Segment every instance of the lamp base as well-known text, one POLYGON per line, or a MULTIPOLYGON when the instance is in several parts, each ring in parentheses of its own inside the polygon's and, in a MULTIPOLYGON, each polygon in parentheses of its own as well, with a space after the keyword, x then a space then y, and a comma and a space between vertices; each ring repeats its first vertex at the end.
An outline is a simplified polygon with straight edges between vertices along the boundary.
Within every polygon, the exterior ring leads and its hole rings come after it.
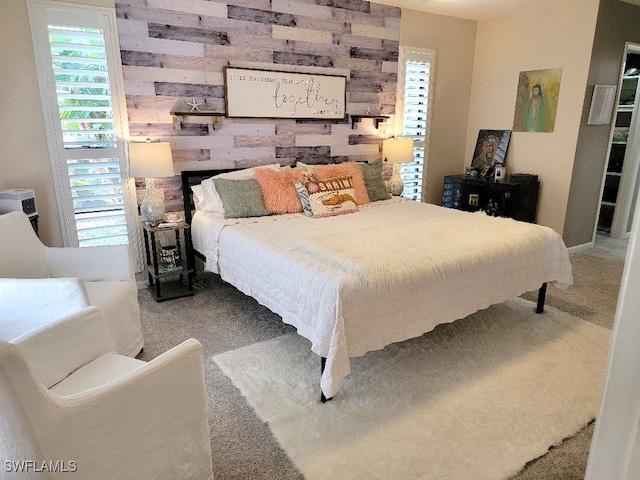
POLYGON ((152 225, 160 223, 164 220, 165 208, 164 202, 155 188, 154 180, 151 178, 147 178, 146 181, 147 185, 146 194, 140 206, 140 213, 144 221, 152 225))
POLYGON ((401 168, 400 164, 393 164, 393 168, 392 175, 388 183, 388 189, 389 193, 395 196, 400 196, 404 189, 404 185, 403 181, 401 177, 401 168))

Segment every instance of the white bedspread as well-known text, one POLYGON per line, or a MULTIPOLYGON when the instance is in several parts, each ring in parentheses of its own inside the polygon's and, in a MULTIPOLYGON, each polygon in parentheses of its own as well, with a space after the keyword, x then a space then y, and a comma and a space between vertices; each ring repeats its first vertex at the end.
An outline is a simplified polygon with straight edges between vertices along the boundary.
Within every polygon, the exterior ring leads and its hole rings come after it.
POLYGON ((224 220, 197 211, 192 222, 194 247, 207 257, 206 268, 281 316, 284 321, 295 326, 300 334, 311 341, 313 352, 328 359, 321 380, 321 389, 327 397, 335 396, 343 378, 350 372, 349 359, 392 343, 421 335, 439 324, 462 318, 478 310, 538 288, 547 281, 562 289, 572 283, 571 267, 567 250, 560 236, 549 228, 476 213, 468 213, 427 204, 395 198, 361 207, 358 213, 318 219, 299 214, 245 219, 224 220), (359 240, 363 252, 385 251, 392 260, 386 268, 399 261, 401 251, 408 249, 410 258, 422 242, 425 252, 423 261, 407 258, 402 266, 433 263, 448 274, 422 274, 417 281, 371 283, 353 271, 353 243, 359 240), (428 224, 434 225, 429 235, 422 239, 405 233, 428 224), (457 249, 467 261, 448 264, 442 258, 450 258, 457 249), (474 226, 455 234, 451 226, 461 222, 474 226), (351 245, 348 250, 322 247, 339 244, 341 239, 351 245), (447 250, 447 255, 436 258, 441 250, 447 250))

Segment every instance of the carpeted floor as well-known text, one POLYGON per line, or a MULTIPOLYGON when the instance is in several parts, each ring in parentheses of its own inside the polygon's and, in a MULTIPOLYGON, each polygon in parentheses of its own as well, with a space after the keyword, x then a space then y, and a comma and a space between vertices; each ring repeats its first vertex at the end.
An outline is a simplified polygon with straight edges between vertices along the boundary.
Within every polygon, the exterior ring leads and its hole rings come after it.
MULTIPOLYGON (((142 314, 145 348, 141 358, 149 360, 189 337, 194 337, 203 344, 209 401, 209 416, 215 477, 219 480, 236 479, 257 479, 282 480, 303 478, 279 446, 266 424, 261 421, 239 392, 211 359, 214 355, 294 332, 293 328, 282 323, 276 315, 210 274, 201 274, 200 278, 205 288, 192 297, 156 303, 147 290, 141 290, 139 295, 142 314)), ((572 255, 575 284, 563 293, 552 287, 548 289, 547 304, 573 315, 611 329, 623 265, 623 254, 609 254, 607 249, 600 247, 572 255)), ((593 427, 588 426, 542 457, 530 463, 513 480, 583 479, 593 427)), ((534 292, 523 296, 532 300, 536 297, 534 292)))

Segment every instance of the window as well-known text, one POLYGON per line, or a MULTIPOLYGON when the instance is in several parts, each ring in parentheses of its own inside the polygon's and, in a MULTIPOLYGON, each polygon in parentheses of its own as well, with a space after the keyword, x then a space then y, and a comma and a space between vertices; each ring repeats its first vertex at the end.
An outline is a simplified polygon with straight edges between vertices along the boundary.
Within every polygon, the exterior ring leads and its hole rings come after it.
POLYGON ((431 103, 431 76, 435 59, 435 52, 408 47, 400 47, 399 86, 399 110, 403 113, 402 120, 402 135, 414 138, 414 163, 401 164, 401 174, 404 184, 404 190, 402 196, 419 201, 423 200, 423 186, 427 172, 426 159, 431 103))
POLYGON ((82 246, 129 244, 134 243, 128 232, 138 232, 135 228, 128 228, 128 218, 133 218, 125 175, 124 144, 126 128, 121 70, 116 39, 114 35, 115 16, 113 10, 103 8, 62 5, 47 1, 31 0, 28 5, 49 148, 65 246, 82 246))

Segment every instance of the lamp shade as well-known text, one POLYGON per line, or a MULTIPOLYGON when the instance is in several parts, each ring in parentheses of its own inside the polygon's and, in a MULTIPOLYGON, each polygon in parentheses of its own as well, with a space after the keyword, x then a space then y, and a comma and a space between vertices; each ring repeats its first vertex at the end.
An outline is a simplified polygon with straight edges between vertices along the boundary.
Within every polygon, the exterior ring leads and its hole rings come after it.
POLYGON ((382 156, 386 162, 391 164, 410 163, 414 161, 414 152, 413 139, 409 137, 397 137, 383 140, 382 156))
POLYGON ((166 142, 159 142, 155 143, 147 142, 142 142, 138 143, 129 143, 130 172, 130 177, 137 177, 152 178, 161 177, 169 177, 174 176, 174 171, 170 144, 166 142))

